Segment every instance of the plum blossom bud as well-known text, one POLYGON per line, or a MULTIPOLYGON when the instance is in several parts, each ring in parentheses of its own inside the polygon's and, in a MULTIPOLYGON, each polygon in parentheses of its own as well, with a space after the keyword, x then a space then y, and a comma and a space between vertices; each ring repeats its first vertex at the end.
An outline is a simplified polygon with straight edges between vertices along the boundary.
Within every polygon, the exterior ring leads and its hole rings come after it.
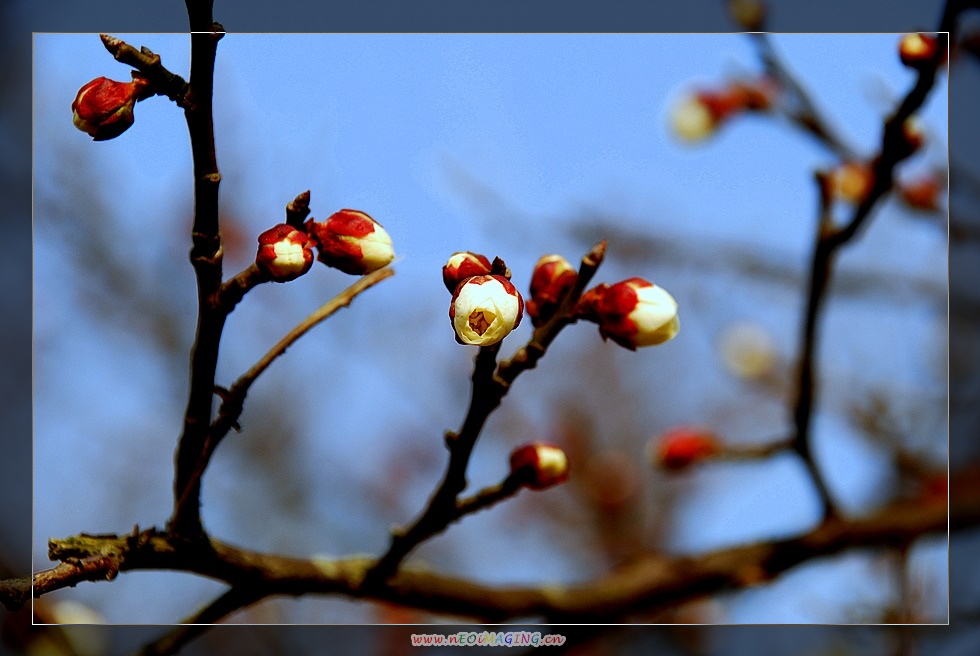
POLYGON ((93 137, 95 141, 109 140, 118 136, 134 124, 133 108, 136 102, 147 96, 148 80, 134 73, 132 82, 120 82, 101 77, 94 79, 81 88, 72 103, 73 123, 78 129, 93 137))
POLYGON ((929 64, 936 59, 939 46, 938 41, 934 35, 918 33, 912 33, 904 36, 901 40, 899 46, 899 53, 902 63, 909 67, 917 69, 929 64))
POLYGON ((524 302, 514 285, 504 277, 499 275, 481 275, 471 277, 459 284, 454 292, 449 311, 449 316, 459 343, 482 346, 492 345, 499 342, 518 326, 523 316, 524 302))
POLYGON ((442 272, 444 284, 452 293, 461 282, 468 278, 479 275, 486 275, 491 273, 491 262, 486 256, 471 252, 466 251, 454 253, 443 267, 442 272))
POLYGON ((575 270, 566 259, 559 255, 545 255, 540 258, 535 265, 530 286, 530 297, 527 303, 527 312, 533 325, 537 327, 547 322, 553 316, 567 292, 574 286, 577 280, 577 274, 575 270))
POLYGON ((637 347, 661 344, 673 338, 679 332, 678 305, 668 291, 641 278, 634 277, 610 286, 604 283, 583 294, 576 311, 580 317, 598 323, 601 336, 605 339, 609 338, 624 347, 634 351, 637 347))
POLYGON ((719 336, 718 347, 725 368, 734 375, 747 380, 761 380, 770 375, 775 369, 778 363, 778 354, 772 337, 762 326, 753 322, 745 321, 728 325, 719 336))
POLYGON ((831 170, 823 179, 823 184, 827 185, 827 193, 830 198, 842 200, 851 203, 858 204, 862 202, 870 191, 874 181, 874 175, 870 166, 866 163, 854 162, 846 162, 831 170))
POLYGON ((736 81, 720 90, 704 90, 698 91, 682 100, 675 108, 671 116, 673 131, 681 140, 691 142, 701 141, 712 135, 723 122, 735 114, 748 110, 766 110, 772 106, 777 92, 777 85, 773 80, 764 77, 754 81, 736 81))
POLYGON ((940 200, 944 190, 944 183, 940 176, 934 175, 927 175, 898 186, 899 198, 908 206, 913 209, 927 211, 937 211, 940 207, 940 200))
POLYGON ((332 215, 324 222, 306 221, 306 230, 316 239, 319 253, 317 259, 327 265, 349 274, 360 275, 372 272, 390 263, 394 258, 391 238, 381 225, 366 213, 349 209, 344 209, 332 215))
POLYGON ((533 489, 544 489, 563 482, 569 477, 569 465, 567 457, 562 449, 554 445, 539 443, 532 443, 517 448, 510 454, 510 465, 512 476, 519 473, 527 476, 524 484, 533 489))
POLYGON ((706 429, 690 426, 679 426, 668 430, 652 440, 650 444, 652 458, 655 465, 669 470, 681 470, 707 458, 714 456, 721 451, 721 447, 715 435, 706 429))
POLYGON ((305 274, 312 267, 314 240, 306 233, 287 224, 279 224, 259 235, 256 264, 277 282, 287 282, 305 274))
POLYGON ((902 134, 907 147, 913 152, 917 151, 925 142, 926 138, 925 131, 920 120, 916 116, 911 116, 902 123, 902 134))

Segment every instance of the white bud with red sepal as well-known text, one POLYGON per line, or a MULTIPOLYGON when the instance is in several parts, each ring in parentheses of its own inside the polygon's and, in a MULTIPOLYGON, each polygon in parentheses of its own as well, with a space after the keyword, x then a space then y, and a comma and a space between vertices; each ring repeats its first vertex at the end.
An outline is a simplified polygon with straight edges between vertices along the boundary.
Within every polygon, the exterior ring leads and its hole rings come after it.
POLYGON ((603 283, 583 294, 576 311, 580 317, 597 323, 603 339, 609 338, 624 347, 634 351, 638 347, 661 344, 675 337, 679 330, 678 306, 676 300, 664 289, 637 276, 612 285, 603 283))
POLYGON ((349 209, 343 209, 322 222, 306 221, 306 229, 316 240, 319 253, 317 259, 327 265, 349 274, 359 275, 370 273, 390 263, 395 258, 391 238, 381 225, 366 213, 349 209))
POLYGON ((522 476, 524 484, 533 489, 545 489, 566 481, 569 475, 569 464, 567 456, 561 448, 553 445, 541 443, 533 443, 519 447, 512 452, 510 456, 511 475, 522 476))
POLYGON ((483 255, 467 251, 454 253, 443 267, 442 272, 444 283, 449 291, 453 292, 459 284, 468 278, 479 275, 486 275, 491 273, 492 267, 490 260, 483 255))
POLYGON ((285 282, 292 280, 308 272, 312 265, 314 240, 305 232, 286 224, 279 224, 259 235, 256 263, 260 268, 271 276, 274 281, 285 282))
POLYGON ((481 275, 468 278, 459 284, 454 292, 449 311, 449 316, 459 343, 482 346, 488 346, 499 342, 518 326, 523 316, 524 303, 523 299, 513 284, 502 275, 481 275))
POLYGON ((530 286, 530 297, 527 302, 527 312, 533 325, 537 327, 546 323, 555 313, 564 297, 577 281, 577 272, 566 259, 559 255, 545 255, 540 258, 535 265, 530 286))

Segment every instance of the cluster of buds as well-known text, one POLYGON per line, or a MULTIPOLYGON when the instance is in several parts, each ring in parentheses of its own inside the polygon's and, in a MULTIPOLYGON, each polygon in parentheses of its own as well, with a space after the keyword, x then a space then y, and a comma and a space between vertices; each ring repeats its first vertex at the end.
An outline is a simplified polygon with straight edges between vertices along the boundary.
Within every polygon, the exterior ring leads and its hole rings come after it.
POLYGON ((753 81, 735 81, 719 90, 700 90, 685 98, 675 107, 671 117, 674 133, 682 140, 692 142, 702 141, 712 135, 724 121, 744 111, 761 111, 770 109, 774 104, 778 89, 776 82, 767 76, 753 81))
POLYGON ((566 294, 574 287, 577 280, 577 274, 575 270, 567 260, 561 256, 552 254, 543 256, 536 263, 532 276, 530 287, 530 297, 527 303, 527 311, 533 326, 538 327, 544 324, 554 316, 566 294))
MULTIPOLYGON (((391 238, 379 223, 363 212, 345 209, 331 215, 325 222, 317 222, 312 219, 303 224, 301 216, 298 221, 291 217, 288 223, 279 224, 259 235, 255 264, 275 282, 286 282, 297 278, 310 270, 314 259, 313 248, 318 248, 317 259, 327 265, 350 274, 366 274, 385 266, 394 259, 391 238)), ((299 211, 294 201, 287 207, 287 214, 297 215, 299 211)), ((300 197, 308 204, 308 192, 300 197)), ((309 212, 304 203, 302 215, 309 212)))
POLYGON ((668 430, 652 440, 650 444, 650 454, 654 465, 668 470, 677 471, 687 468, 694 464, 717 455, 721 450, 721 446, 716 436, 709 430, 692 426, 680 426, 668 430))
POLYGON ((134 124, 134 109, 135 103, 153 95, 149 80, 134 72, 132 82, 119 82, 103 77, 96 78, 85 85, 79 90, 71 105, 74 125, 97 141, 112 139, 120 135, 134 124))
POLYGON ((638 347, 661 344, 675 337, 679 330, 678 304, 667 291, 641 278, 635 277, 612 285, 603 283, 583 294, 576 309, 576 315, 580 318, 595 322, 599 325, 600 335, 605 339, 609 338, 623 347, 634 350, 638 347))
POLYGON ((899 43, 899 55, 903 64, 917 70, 934 64, 938 60, 940 64, 946 61, 947 57, 946 51, 939 52, 939 43, 936 35, 920 33, 912 33, 904 36, 899 43))
POLYGON ((510 462, 511 476, 522 476, 522 482, 529 488, 538 490, 547 488, 566 481, 569 475, 569 465, 567 456, 561 448, 553 445, 541 443, 532 443, 517 448, 510 455, 510 462))
POLYGON ((444 284, 452 293, 449 316, 458 344, 488 346, 498 343, 518 326, 523 318, 524 300, 509 279, 509 273, 503 261, 498 258, 492 263, 486 256, 468 251, 454 253, 443 267, 442 273, 444 284))

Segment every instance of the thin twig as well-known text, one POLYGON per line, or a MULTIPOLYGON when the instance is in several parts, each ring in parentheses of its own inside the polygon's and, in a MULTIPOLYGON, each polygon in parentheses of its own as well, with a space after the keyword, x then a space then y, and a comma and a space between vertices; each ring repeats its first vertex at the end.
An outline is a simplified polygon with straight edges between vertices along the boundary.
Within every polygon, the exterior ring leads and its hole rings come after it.
POLYGON ((167 633, 156 640, 143 646, 134 656, 170 656, 177 653, 184 646, 208 630, 214 624, 228 616, 251 605, 266 595, 258 587, 233 587, 167 633))
POLYGON ((514 380, 521 372, 533 368, 563 327, 574 321, 573 310, 586 286, 600 265, 604 256, 606 245, 604 241, 595 245, 583 259, 576 284, 566 295, 552 319, 535 330, 529 343, 523 347, 508 361, 496 366, 496 359, 500 344, 480 348, 476 359, 472 380, 471 401, 461 429, 446 434, 446 444, 450 454, 444 476, 419 517, 407 528, 393 531, 389 548, 365 578, 365 587, 376 586, 395 573, 403 559, 422 542, 445 529, 454 519, 458 510, 458 496, 466 487, 466 477, 470 456, 486 420, 500 404, 514 380))
POLYGON ((165 95, 182 107, 188 89, 188 83, 180 76, 173 73, 162 65, 160 56, 154 53, 145 46, 138 50, 121 40, 106 34, 99 34, 104 45, 117 61, 131 66, 139 71, 141 75, 151 82, 154 93, 158 95, 165 95))
MULTIPOLYGON (((231 428, 238 428, 238 420, 243 410, 244 402, 250 387, 265 370, 294 343, 314 327, 344 307, 348 307, 359 294, 382 281, 394 275, 394 270, 388 267, 384 267, 361 277, 356 282, 314 311, 288 333, 228 389, 219 392, 222 398, 217 417, 211 425, 202 452, 189 477, 186 489, 192 490, 197 488, 215 450, 231 428)), ((180 503, 186 502, 182 497, 180 503)))
POLYGON ((847 161, 855 160, 856 156, 854 149, 836 133, 828 121, 821 113, 807 91, 782 61, 774 48, 769 34, 764 32, 754 32, 749 34, 757 48, 760 57, 767 71, 791 97, 787 100, 792 106, 787 106, 786 99, 781 106, 785 115, 792 121, 847 161))
MULTIPOLYGON (((799 364, 793 408, 793 415, 796 433, 794 447, 809 469, 823 504, 824 520, 833 515, 833 506, 829 493, 810 452, 810 427, 816 389, 815 361, 818 333, 817 329, 837 250, 855 237, 868 219, 877 203, 892 187, 894 167, 911 154, 912 150, 904 134, 904 122, 921 106, 933 86, 940 62, 938 56, 932 66, 921 69, 916 82, 897 109, 885 122, 880 151, 872 164, 874 181, 869 192, 854 210, 851 218, 843 227, 835 228, 830 219, 830 199, 825 184, 818 178, 820 193, 820 207, 806 303, 803 316, 799 364)), ((942 33, 939 37, 939 52, 946 49, 946 35, 942 33)))

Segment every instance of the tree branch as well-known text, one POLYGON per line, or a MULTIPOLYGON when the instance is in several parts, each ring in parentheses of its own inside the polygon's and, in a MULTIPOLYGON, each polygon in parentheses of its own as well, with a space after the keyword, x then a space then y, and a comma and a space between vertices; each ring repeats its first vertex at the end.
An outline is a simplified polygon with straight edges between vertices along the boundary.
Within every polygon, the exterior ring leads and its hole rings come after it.
POLYGON ((216 367, 222 330, 227 316, 214 301, 221 284, 223 256, 218 216, 218 189, 221 177, 217 166, 213 128, 212 98, 214 66, 217 44, 224 31, 211 17, 212 2, 186 0, 191 30, 191 67, 189 87, 184 106, 193 155, 195 205, 190 258, 196 274, 198 293, 198 317, 196 337, 191 354, 190 387, 183 431, 178 444, 175 461, 174 507, 168 530, 191 539, 199 538, 203 533, 200 517, 200 478, 192 477, 203 455, 211 419, 216 367))
POLYGON ((748 586, 769 580, 802 562, 853 548, 906 545, 923 535, 980 526, 980 487, 977 466, 957 474, 950 482, 957 490, 948 509, 944 499, 903 500, 860 519, 835 518, 804 535, 795 538, 731 548, 694 556, 647 555, 593 580, 576 585, 489 586, 407 565, 383 583, 369 587, 361 584, 377 561, 363 557, 332 560, 304 559, 253 552, 216 541, 190 542, 152 529, 126 536, 78 536, 49 542, 49 557, 64 561, 58 567, 34 575, 35 597, 87 580, 104 580, 118 572, 134 570, 170 570, 190 572, 226 582, 234 587, 261 591, 271 595, 338 594, 350 597, 388 601, 424 610, 497 622, 538 616, 554 622, 613 620, 636 610, 663 608, 683 600, 748 586))
POLYGON ((186 81, 180 76, 173 73, 162 65, 160 56, 154 53, 145 46, 138 50, 121 40, 106 34, 99 34, 103 44, 116 60, 132 67, 139 71, 141 75, 151 82, 154 93, 158 95, 165 95, 182 107, 189 87, 186 81))
POLYGON ((533 368, 563 327, 574 321, 573 310, 584 289, 602 262, 606 246, 604 241, 593 247, 583 259, 575 287, 567 293, 555 315, 549 322, 535 330, 529 343, 518 351, 512 359, 496 367, 496 358, 500 344, 480 348, 476 359, 472 380, 471 402, 460 431, 447 433, 445 437, 450 456, 444 476, 422 513, 408 528, 393 531, 389 549, 379 560, 365 581, 367 587, 376 586, 395 572, 403 559, 423 541, 441 532, 458 517, 458 495, 467 487, 466 474, 471 453, 487 418, 500 404, 514 380, 523 371, 533 368))
MULTIPOLYGON (((382 281, 394 275, 394 270, 387 266, 364 276, 309 315, 275 345, 228 389, 218 391, 222 399, 217 418, 212 423, 201 452, 188 479, 187 490, 199 489, 201 479, 217 446, 232 428, 238 429, 238 420, 243 410, 244 402, 251 385, 266 369, 294 343, 314 327, 344 307, 348 307, 359 294, 382 281)), ((254 281, 251 267, 235 277, 254 281)), ((183 497, 177 502, 180 506, 189 501, 183 497)), ((238 289, 238 282, 232 289, 238 289)))
MULTIPOLYGON (((892 188, 894 167, 913 152, 904 135, 904 122, 921 106, 934 84, 940 61, 938 55, 932 66, 921 69, 915 85, 908 93, 898 108, 885 122, 880 152, 873 162, 873 183, 869 192, 855 209, 851 219, 842 228, 834 228, 831 223, 829 208, 830 201, 825 185, 821 185, 820 208, 816 240, 811 265, 807 300, 803 316, 799 364, 793 408, 795 431, 794 447, 809 469, 823 504, 825 519, 834 513, 829 493, 810 452, 810 425, 816 389, 814 361, 818 335, 817 324, 825 300, 836 251, 856 236, 878 202, 892 188)), ((939 52, 946 50, 946 35, 942 33, 939 37, 939 52)))

